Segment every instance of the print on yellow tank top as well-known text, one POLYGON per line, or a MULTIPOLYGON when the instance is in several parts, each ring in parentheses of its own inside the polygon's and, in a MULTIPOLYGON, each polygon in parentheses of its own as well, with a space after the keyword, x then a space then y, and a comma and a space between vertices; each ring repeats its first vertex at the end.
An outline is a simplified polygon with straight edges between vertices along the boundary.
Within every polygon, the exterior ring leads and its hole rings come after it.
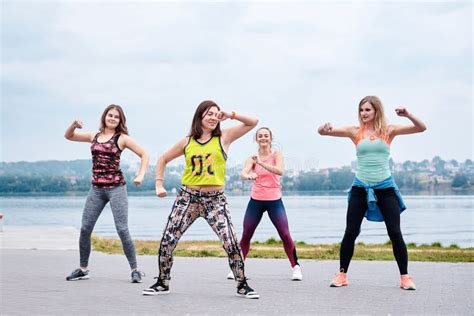
POLYGON ((225 181, 226 163, 227 157, 222 147, 219 136, 213 136, 210 140, 205 143, 200 143, 191 136, 190 139, 184 150, 185 158, 185 169, 181 181, 183 185, 224 185, 225 181))

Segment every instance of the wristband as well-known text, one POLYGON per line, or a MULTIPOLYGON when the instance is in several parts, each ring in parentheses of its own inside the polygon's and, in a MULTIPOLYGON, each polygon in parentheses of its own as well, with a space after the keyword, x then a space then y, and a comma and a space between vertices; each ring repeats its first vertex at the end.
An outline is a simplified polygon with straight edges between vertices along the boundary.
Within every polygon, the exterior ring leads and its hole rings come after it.
POLYGON ((236 112, 234 110, 233 112, 232 110, 230 119, 234 120, 236 116, 236 112))

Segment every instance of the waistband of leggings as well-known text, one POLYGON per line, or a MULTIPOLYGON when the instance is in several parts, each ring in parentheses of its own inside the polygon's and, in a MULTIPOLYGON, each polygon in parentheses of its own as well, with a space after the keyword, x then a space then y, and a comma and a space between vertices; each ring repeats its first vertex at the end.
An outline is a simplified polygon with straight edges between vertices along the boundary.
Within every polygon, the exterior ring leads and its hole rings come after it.
POLYGON ((180 187, 180 191, 185 192, 191 195, 199 197, 213 197, 218 196, 224 194, 224 190, 212 191, 207 192, 189 188, 183 185, 183 186, 180 187))

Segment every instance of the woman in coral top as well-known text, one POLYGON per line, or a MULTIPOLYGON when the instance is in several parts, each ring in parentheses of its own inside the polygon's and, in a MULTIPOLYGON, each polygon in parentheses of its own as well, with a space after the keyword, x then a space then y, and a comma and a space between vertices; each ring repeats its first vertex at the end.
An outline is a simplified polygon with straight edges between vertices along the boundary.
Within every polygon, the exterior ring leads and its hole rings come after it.
MULTIPOLYGON (((280 176, 282 176, 284 171, 284 162, 282 152, 272 150, 272 142, 273 138, 271 130, 265 126, 257 130, 255 139, 259 147, 257 154, 247 159, 240 175, 242 180, 252 180, 251 198, 248 204, 244 218, 243 227, 243 232, 240 244, 245 260, 249 252, 251 239, 264 213, 267 212, 270 219, 274 225, 281 239, 292 268, 292 280, 298 281, 302 281, 302 274, 297 255, 295 246, 290 234, 289 229, 288 221, 284 205, 282 201, 282 187, 280 183, 280 176)), ((228 279, 232 279, 233 275, 229 272, 228 279)))
POLYGON ((329 286, 338 287, 349 285, 346 274, 354 251, 355 240, 359 234, 362 221, 364 217, 372 221, 384 221, 392 244, 394 254, 401 276, 400 288, 408 290, 416 290, 415 284, 408 274, 408 258, 407 249, 400 228, 400 213, 406 209, 397 186, 392 177, 389 166, 390 146, 395 136, 423 132, 426 128, 425 124, 403 107, 396 108, 395 112, 399 116, 408 118, 413 124, 407 125, 387 125, 382 103, 377 96, 367 96, 360 101, 358 107, 359 126, 352 126, 335 128, 329 123, 321 125, 317 131, 322 135, 345 137, 350 138, 356 146, 357 160, 357 168, 356 175, 349 194, 349 201, 346 218, 346 228, 340 250, 340 265, 339 272, 329 286))

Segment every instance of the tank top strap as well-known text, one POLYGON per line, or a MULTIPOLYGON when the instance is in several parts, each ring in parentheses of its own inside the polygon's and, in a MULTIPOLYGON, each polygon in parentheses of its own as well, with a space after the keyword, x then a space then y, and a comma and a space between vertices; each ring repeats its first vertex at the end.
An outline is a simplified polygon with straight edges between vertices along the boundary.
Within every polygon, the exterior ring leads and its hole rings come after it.
POLYGON ((121 151, 123 150, 119 147, 118 142, 119 138, 121 135, 121 133, 119 133, 115 134, 112 138, 112 139, 117 148, 121 151))
POLYGON ((99 134, 100 136, 100 132, 97 132, 94 137, 92 142, 95 143, 99 141, 97 141, 99 134))

